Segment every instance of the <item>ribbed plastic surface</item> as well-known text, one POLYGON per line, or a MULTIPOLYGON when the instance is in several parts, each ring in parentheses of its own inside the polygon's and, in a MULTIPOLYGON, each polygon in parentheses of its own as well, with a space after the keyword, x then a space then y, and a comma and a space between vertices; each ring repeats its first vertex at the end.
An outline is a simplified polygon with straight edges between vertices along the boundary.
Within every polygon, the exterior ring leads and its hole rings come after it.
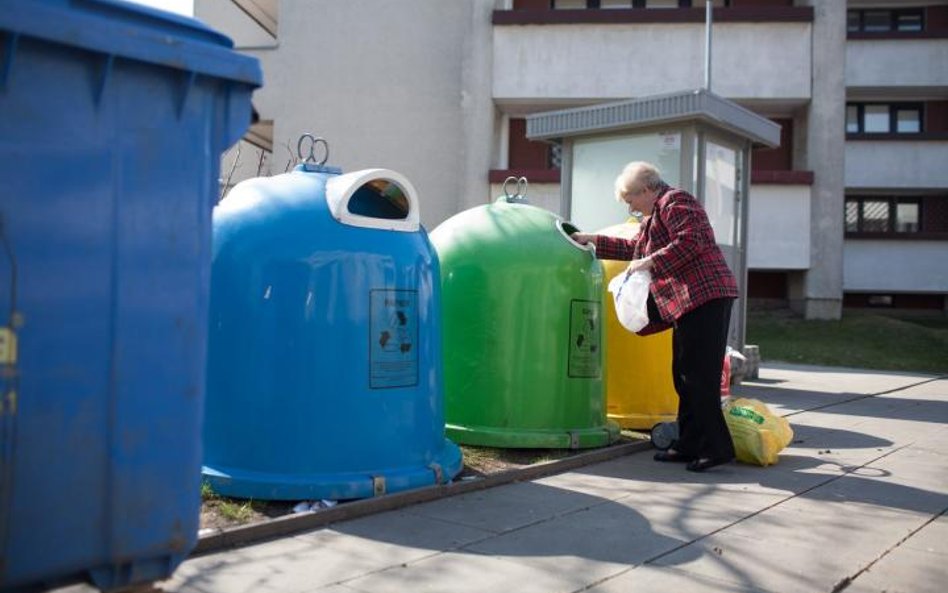
POLYGON ((0 586, 5 587, 88 574, 104 589, 166 577, 196 543, 200 507, 200 429, 203 410, 212 206, 217 197, 219 156, 250 124, 250 93, 261 81, 257 60, 232 53, 228 39, 193 21, 112 2, 19 0, 4 3, 0 15, 0 318, 0 331, 17 342, 0 357, 0 586))

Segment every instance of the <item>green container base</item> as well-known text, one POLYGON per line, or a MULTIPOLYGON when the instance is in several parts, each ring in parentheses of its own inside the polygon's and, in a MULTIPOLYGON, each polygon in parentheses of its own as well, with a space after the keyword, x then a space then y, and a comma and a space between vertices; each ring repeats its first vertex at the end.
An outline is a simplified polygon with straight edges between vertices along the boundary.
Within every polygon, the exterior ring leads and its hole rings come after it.
POLYGON ((562 429, 538 429, 479 427, 470 427, 451 424, 446 424, 446 436, 456 443, 477 446, 504 448, 579 449, 601 447, 611 444, 619 439, 620 427, 614 422, 608 421, 605 426, 572 430, 562 429))

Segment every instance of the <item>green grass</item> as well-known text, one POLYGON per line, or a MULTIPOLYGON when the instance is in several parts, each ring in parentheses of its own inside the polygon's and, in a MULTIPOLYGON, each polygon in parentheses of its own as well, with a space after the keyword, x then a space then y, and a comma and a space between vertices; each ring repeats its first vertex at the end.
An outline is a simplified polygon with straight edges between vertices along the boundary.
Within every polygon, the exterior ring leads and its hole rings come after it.
POLYGON ((201 497, 202 501, 214 500, 218 497, 208 482, 202 480, 201 487, 201 497))
POLYGON ((217 509, 221 516, 231 521, 239 523, 245 523, 254 517, 254 510, 252 501, 239 502, 221 499, 218 504, 217 509))
POLYGON ((939 374, 948 372, 948 317, 939 312, 928 314, 845 311, 840 321, 805 320, 786 311, 750 311, 747 320, 747 343, 759 345, 762 360, 833 366, 843 366, 869 369, 926 372, 939 374))

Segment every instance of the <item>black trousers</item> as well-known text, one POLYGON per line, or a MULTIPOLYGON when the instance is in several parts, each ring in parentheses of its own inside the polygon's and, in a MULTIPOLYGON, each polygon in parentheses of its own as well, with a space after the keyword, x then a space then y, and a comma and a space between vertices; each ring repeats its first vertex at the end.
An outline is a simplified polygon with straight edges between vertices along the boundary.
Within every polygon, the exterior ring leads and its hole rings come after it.
POLYGON ((675 387, 679 397, 678 421, 680 438, 674 448, 683 454, 703 458, 729 459, 735 457, 733 443, 721 410, 720 385, 733 299, 724 298, 710 301, 687 313, 676 321, 673 331, 673 360, 672 369, 675 387))

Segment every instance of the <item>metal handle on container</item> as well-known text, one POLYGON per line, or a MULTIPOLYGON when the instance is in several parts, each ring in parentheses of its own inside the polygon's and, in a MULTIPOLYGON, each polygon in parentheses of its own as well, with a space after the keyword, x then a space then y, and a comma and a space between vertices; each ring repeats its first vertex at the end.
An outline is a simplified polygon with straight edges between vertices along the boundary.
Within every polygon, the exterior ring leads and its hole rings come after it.
POLYGON ((504 180, 503 190, 507 203, 527 203, 526 195, 528 187, 528 182, 527 178, 522 176, 518 178, 513 176, 510 176, 504 180), (511 194, 508 185, 512 182, 516 183, 517 186, 515 194, 511 194))
POLYGON ((305 133, 300 136, 298 142, 297 151, 299 159, 305 163, 313 163, 320 166, 324 165, 328 161, 329 153, 329 147, 328 143, 324 138, 315 136, 309 133, 305 133), (324 145, 325 151, 322 160, 318 161, 315 156, 316 148, 320 144, 324 145), (305 157, 303 148, 305 140, 309 139, 308 153, 305 157))

